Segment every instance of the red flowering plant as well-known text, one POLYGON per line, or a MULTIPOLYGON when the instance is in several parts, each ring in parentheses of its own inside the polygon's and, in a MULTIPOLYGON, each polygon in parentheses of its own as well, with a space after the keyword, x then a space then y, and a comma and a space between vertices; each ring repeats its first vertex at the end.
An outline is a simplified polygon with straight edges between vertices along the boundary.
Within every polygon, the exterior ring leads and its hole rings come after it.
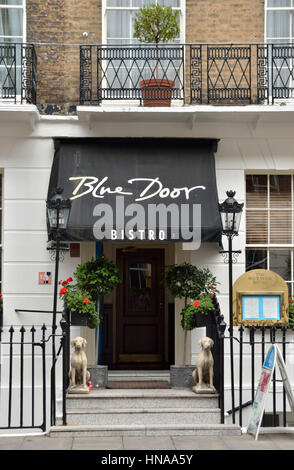
POLYGON ((294 302, 293 298, 289 298, 289 327, 294 328, 294 302))
POLYGON ((59 292, 60 298, 66 302, 66 306, 71 312, 75 312, 83 315, 87 315, 87 321, 88 327, 93 328, 97 327, 99 324, 99 315, 96 309, 96 302, 92 300, 92 299, 89 293, 79 288, 77 285, 73 284, 73 279, 70 277, 64 281, 59 281, 59 285, 62 285, 59 292))

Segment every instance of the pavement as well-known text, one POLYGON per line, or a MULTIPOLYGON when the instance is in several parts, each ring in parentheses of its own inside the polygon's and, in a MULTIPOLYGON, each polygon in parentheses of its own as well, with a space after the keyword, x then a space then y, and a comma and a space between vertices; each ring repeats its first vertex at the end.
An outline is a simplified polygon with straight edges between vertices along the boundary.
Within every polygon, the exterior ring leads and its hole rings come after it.
POLYGON ((49 437, 45 435, 37 436, 15 437, 0 437, 0 451, 6 450, 9 451, 21 450, 60 451, 79 450, 103 451, 124 451, 124 456, 126 451, 138 450, 145 451, 159 450, 164 451, 214 450, 218 451, 255 450, 267 451, 294 450, 294 434, 280 434, 260 434, 257 442, 252 435, 245 434, 238 436, 166 436, 114 437, 49 437))

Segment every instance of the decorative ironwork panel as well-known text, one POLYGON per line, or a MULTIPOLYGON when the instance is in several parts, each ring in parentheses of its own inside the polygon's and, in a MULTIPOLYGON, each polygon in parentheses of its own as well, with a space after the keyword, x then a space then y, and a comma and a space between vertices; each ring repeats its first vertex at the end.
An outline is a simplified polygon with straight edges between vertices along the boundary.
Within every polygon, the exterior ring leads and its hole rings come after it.
POLYGON ((0 46, 0 100, 12 100, 16 103, 17 101, 35 104, 36 102, 36 85, 37 81, 36 72, 36 56, 34 46, 29 44, 20 44, 2 43, 0 46))
POLYGON ((21 102, 24 102, 32 104, 36 104, 37 73, 37 62, 35 50, 33 45, 21 45, 21 102))
POLYGON ((6 44, 2 43, 0 46, 0 99, 13 99, 16 101, 17 92, 16 87, 16 45, 12 44, 6 44))
POLYGON ((184 46, 170 46, 165 46, 81 46, 81 102, 101 103, 102 100, 140 100, 149 101, 166 99, 179 100, 184 100, 184 46), (95 76, 95 85, 92 75, 94 60, 97 65, 95 76), (144 86, 148 82, 151 86, 145 91, 144 86), (93 54, 93 47, 96 52, 93 54))
POLYGON ((294 45, 274 45, 274 43, 271 47, 272 63, 272 95, 273 103, 275 99, 294 99, 294 71, 293 67, 294 55, 294 45))
POLYGON ((269 54, 268 45, 257 45, 257 102, 260 103, 267 101, 269 104, 269 63, 268 65, 269 59, 269 54))
POLYGON ((251 103, 251 46, 239 46, 225 45, 211 46, 207 45, 207 80, 208 102, 225 102, 235 101, 233 102, 246 101, 251 103))
POLYGON ((84 105, 84 102, 92 102, 92 46, 86 46, 82 45, 80 48, 80 103, 84 105))
POLYGON ((190 46, 190 94, 191 104, 195 103, 202 104, 202 49, 201 45, 190 46))

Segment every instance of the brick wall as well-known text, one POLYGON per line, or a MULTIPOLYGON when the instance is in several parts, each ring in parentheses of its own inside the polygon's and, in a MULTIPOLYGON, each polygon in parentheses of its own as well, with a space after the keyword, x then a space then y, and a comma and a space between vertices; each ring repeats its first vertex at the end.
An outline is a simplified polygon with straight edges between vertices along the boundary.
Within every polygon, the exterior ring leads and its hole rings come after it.
MULTIPOLYGON (((102 19, 101 0, 27 0, 27 41, 35 43, 38 60, 38 77, 37 100, 45 112, 54 112, 54 105, 58 113, 62 108, 67 109, 79 102, 80 71, 79 52, 78 44, 101 44, 101 23, 102 19), (88 38, 83 37, 83 32, 88 32, 88 38), (52 45, 42 44, 38 43, 51 43, 52 45)), ((264 42, 264 0, 200 0, 186 0, 186 43, 217 43, 222 42, 245 43, 264 42)), ((205 68, 205 57, 203 57, 203 65, 205 68)))
POLYGON ((51 112, 70 109, 70 105, 76 105, 79 101, 80 68, 79 57, 79 44, 90 43, 101 43, 101 0, 27 0, 27 41, 36 44, 38 78, 37 93, 37 100, 45 112, 51 112), (83 37, 83 32, 88 32, 88 38, 83 37))
POLYGON ((191 43, 207 42, 214 43, 225 42, 232 43, 251 43, 264 41, 264 0, 186 0, 186 42, 191 43))

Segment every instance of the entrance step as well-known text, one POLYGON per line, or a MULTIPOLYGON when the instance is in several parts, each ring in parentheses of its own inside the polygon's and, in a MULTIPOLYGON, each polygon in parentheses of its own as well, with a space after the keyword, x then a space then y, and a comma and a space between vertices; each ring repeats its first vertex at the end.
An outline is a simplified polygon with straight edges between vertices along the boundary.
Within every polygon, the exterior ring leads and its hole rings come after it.
POLYGON ((200 408, 170 408, 152 408, 148 409, 144 408, 133 409, 129 408, 100 409, 82 409, 68 410, 67 415, 67 421, 68 425, 84 425, 88 424, 99 425, 105 425, 109 424, 118 425, 143 425, 160 424, 164 423, 168 425, 174 425, 178 423, 187 424, 211 424, 215 423, 220 424, 220 414, 218 409, 200 408))
POLYGON ((63 426, 60 420, 57 426, 51 427, 50 436, 121 436, 144 435, 217 435, 221 434, 234 435, 241 434, 240 426, 220 424, 220 410, 218 406, 218 394, 197 395, 188 389, 105 389, 91 391, 88 395, 69 394, 67 398, 67 425, 63 426))
POLYGON ((103 390, 94 390, 87 395, 69 394, 67 398, 67 405, 68 411, 75 409, 113 409, 148 409, 165 408, 169 409, 180 408, 218 408, 218 394, 197 395, 189 389, 126 389, 122 390, 116 389, 105 389, 103 390))
POLYGON ((239 426, 235 425, 213 424, 178 424, 174 425, 158 424, 156 425, 101 425, 78 425, 56 426, 52 427, 50 431, 50 436, 55 437, 75 437, 98 436, 166 436, 209 435, 241 435, 241 430, 239 426))
POLYGON ((156 371, 152 370, 148 371, 144 370, 131 371, 127 370, 128 371, 108 371, 108 380, 113 382, 114 381, 119 381, 123 382, 130 381, 165 381, 170 382, 170 370, 156 371))

